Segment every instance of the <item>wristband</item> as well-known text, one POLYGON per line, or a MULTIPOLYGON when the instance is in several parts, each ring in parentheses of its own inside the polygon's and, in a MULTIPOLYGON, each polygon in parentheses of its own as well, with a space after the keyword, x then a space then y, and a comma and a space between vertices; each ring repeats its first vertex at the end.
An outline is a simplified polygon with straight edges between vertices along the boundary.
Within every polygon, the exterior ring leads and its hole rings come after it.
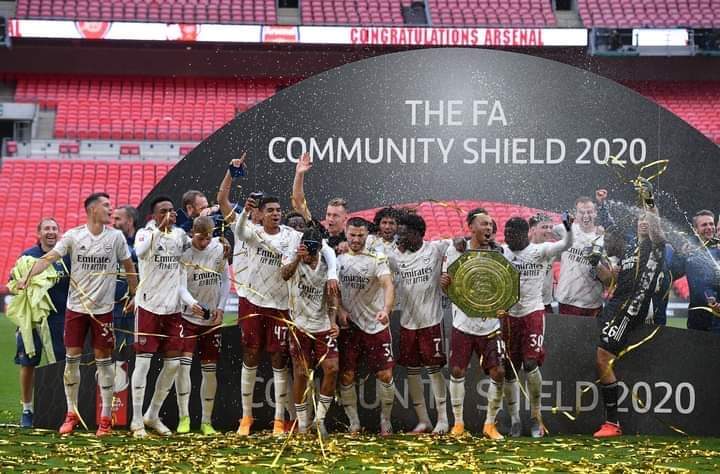
POLYGON ((228 171, 229 171, 232 178, 236 178, 245 176, 245 172, 243 164, 239 167, 233 166, 232 164, 228 166, 228 171))

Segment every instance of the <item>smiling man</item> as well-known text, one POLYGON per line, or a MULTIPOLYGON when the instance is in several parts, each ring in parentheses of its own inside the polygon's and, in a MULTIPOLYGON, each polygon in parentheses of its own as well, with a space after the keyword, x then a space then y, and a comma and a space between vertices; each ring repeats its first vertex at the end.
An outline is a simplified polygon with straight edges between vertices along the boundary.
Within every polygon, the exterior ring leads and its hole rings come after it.
MULTIPOLYGON (((69 270, 71 265, 70 258, 66 254, 62 262, 58 261, 53 264, 59 278, 53 287, 49 289, 48 293, 55 308, 55 311, 50 312, 47 319, 51 334, 51 338, 56 361, 61 361, 65 359, 65 349, 63 343, 64 320, 69 284, 69 279, 65 269, 69 270)), ((26 352, 22 337, 18 331, 16 336, 17 348, 15 363, 20 366, 21 400, 23 407, 20 425, 23 428, 31 428, 33 424, 33 417, 34 411, 33 402, 34 368, 40 364, 42 349, 42 341, 37 331, 33 328, 33 340, 36 352, 34 356, 29 356, 26 352)), ((38 240, 36 245, 25 250, 21 255, 40 258, 53 249, 60 235, 59 225, 53 217, 42 218, 37 227, 37 234, 38 240)))

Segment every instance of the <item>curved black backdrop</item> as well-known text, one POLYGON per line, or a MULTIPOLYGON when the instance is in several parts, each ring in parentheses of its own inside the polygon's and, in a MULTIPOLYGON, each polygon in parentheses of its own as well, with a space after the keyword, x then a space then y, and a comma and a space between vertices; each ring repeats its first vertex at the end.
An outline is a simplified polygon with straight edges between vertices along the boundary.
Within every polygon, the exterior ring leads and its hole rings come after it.
MULTIPOLYGON (((246 149, 250 157, 248 176, 241 181, 245 193, 259 189, 278 194, 288 204, 294 164, 285 158, 285 140, 297 137, 292 156, 299 156, 302 141, 316 140, 315 165, 305 184, 311 210, 318 211, 329 198, 339 195, 347 197, 353 210, 426 199, 478 199, 508 202, 557 211, 572 205, 576 196, 590 193, 598 186, 608 187, 615 198, 632 199, 632 192, 609 167, 595 163, 595 156, 602 163, 610 152, 629 162, 631 150, 636 162, 670 159, 669 170, 656 182, 658 188, 672 193, 678 202, 660 193, 659 202, 665 215, 676 220, 680 209, 714 208, 718 187, 713 171, 720 154, 716 145, 682 120, 629 89, 587 71, 540 58, 502 51, 467 49, 426 49, 385 55, 349 64, 323 73, 281 91, 225 125, 180 161, 144 200, 141 211, 147 213, 147 204, 153 196, 166 193, 178 201, 183 191, 193 188, 203 190, 213 199, 228 160, 246 149), (406 138, 406 162, 402 163, 394 152, 392 162, 367 163, 364 138, 370 138, 370 159, 376 158, 378 137, 391 138, 399 149, 406 138), (362 139, 361 162, 345 153, 338 163, 338 139, 343 139, 349 151, 357 138, 362 139), (444 104, 444 124, 436 113, 425 126, 425 100, 435 112, 444 104), (335 151, 332 162, 327 151, 321 161, 318 155, 330 138, 335 151), (506 164, 503 145, 515 139, 516 160, 513 164, 511 146, 506 164), (485 163, 465 148, 481 150, 481 140, 486 139, 485 163), (456 140, 444 158, 436 138, 446 147, 451 139, 456 140), (410 163, 410 140, 415 143, 415 163, 410 163), (501 146, 499 163, 495 163, 496 138, 501 146), (430 139, 426 161, 421 139, 430 139), (267 150, 275 138, 275 162, 267 150), (529 148, 534 139, 535 154, 531 163, 529 148), (414 125, 411 101, 416 101, 414 125), (564 145, 564 160, 557 162, 564 145)), ((629 165, 623 173, 631 178, 637 166, 629 165)))

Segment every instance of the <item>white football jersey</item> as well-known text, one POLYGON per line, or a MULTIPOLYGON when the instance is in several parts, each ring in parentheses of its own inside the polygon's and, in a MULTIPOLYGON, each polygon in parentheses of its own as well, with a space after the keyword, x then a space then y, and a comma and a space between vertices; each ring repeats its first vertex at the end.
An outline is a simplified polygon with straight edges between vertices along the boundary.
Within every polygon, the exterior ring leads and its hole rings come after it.
MULTIPOLYGON (((292 277, 287 282, 289 294, 289 314, 293 321, 301 330, 311 333, 316 333, 330 330, 330 323, 325 293, 326 285, 328 278, 328 267, 324 259, 320 257, 316 269, 301 261, 292 277)), ((288 263, 292 260, 285 259, 284 263, 288 263)))
POLYGON ((383 238, 374 234, 372 234, 367 237, 366 244, 366 249, 374 252, 379 254, 390 255, 391 252, 397 250, 397 245, 395 240, 389 242, 384 240, 383 238))
POLYGON ((224 309, 226 299, 229 288, 227 265, 224 255, 224 247, 218 238, 213 238, 208 246, 204 250, 200 250, 191 245, 184 253, 181 260, 185 275, 186 288, 194 301, 185 301, 182 305, 182 317, 187 320, 197 325, 211 325, 211 319, 204 319, 193 314, 191 308, 193 303, 203 304, 211 311, 217 308, 224 309))
POLYGON ((135 299, 135 305, 150 312, 161 315, 179 313, 181 305, 180 292, 185 274, 180 264, 181 257, 190 244, 190 240, 186 233, 177 226, 166 232, 159 230, 154 220, 150 222, 136 233, 135 248, 138 260, 140 282, 135 299))
POLYGON ((116 278, 116 273, 119 262, 131 258, 125 237, 120 231, 106 226, 99 235, 93 235, 85 224, 67 231, 56 244, 53 250, 62 257, 69 254, 71 261, 70 275, 71 281, 67 302, 67 308, 78 313, 106 314, 112 311, 114 305, 116 278))
POLYGON ((360 329, 369 334, 375 334, 385 329, 385 326, 376 320, 376 314, 384 309, 384 291, 380 281, 381 276, 391 276, 387 256, 367 251, 357 254, 350 252, 339 255, 337 259, 338 263, 339 280, 343 307, 350 312, 351 319, 360 329))
MULTIPOLYGON (((467 334, 480 336, 484 336, 500 330, 500 323, 498 318, 489 318, 469 317, 459 308, 454 304, 452 304, 453 327, 467 334)), ((447 272, 447 268, 463 254, 458 252, 454 245, 450 245, 446 251, 442 269, 443 272, 447 272)), ((468 242, 468 249, 470 249, 470 242, 468 242)))
MULTIPOLYGON (((573 243, 569 249, 562 253, 560 273, 555 292, 555 298, 559 303, 566 304, 582 308, 600 308, 603 303, 602 297, 604 289, 603 284, 591 274, 592 267, 583 254, 583 249, 593 245, 604 246, 604 237, 595 233, 588 233, 582 232, 577 224, 573 224, 573 243)), ((561 226, 556 226, 555 231, 557 235, 564 235, 565 229, 561 226)))
POLYGON ((287 283, 282 278, 280 271, 283 255, 298 247, 302 234, 287 226, 281 225, 278 232, 274 234, 269 234, 265 232, 262 226, 255 225, 248 221, 245 211, 241 213, 235 229, 235 238, 246 242, 248 248, 247 283, 245 297, 253 304, 260 307, 282 310, 288 310, 288 290, 287 283))
POLYGON ((511 317, 523 317, 535 311, 544 310, 543 289, 547 272, 547 266, 551 264, 554 258, 570 245, 572 234, 568 232, 562 241, 536 244, 529 244, 525 249, 515 252, 511 251, 507 246, 503 246, 505 257, 513 264, 520 274, 520 294, 519 301, 508 310, 511 317))
POLYGON ((452 241, 446 240, 423 243, 422 247, 415 252, 405 252, 393 251, 388 254, 391 269, 394 274, 396 285, 396 297, 401 314, 400 320, 402 327, 415 330, 433 326, 441 322, 443 317, 442 300, 443 295, 440 285, 440 279, 445 252, 452 241))

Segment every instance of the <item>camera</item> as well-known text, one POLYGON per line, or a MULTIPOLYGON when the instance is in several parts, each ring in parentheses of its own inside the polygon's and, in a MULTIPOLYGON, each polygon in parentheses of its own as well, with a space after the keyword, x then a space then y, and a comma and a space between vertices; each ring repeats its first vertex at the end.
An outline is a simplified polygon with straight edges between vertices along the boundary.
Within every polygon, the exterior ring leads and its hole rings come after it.
POLYGON ((302 243, 307 249, 309 254, 313 256, 317 254, 322 244, 323 243, 316 240, 303 240, 302 243))
POLYGON ((199 303, 199 305, 203 310, 203 318, 204 320, 208 320, 211 318, 211 314, 210 310, 208 306, 202 303, 199 303))
POLYGON ((259 201, 266 195, 261 191, 256 191, 258 192, 254 192, 250 193, 249 198, 250 198, 256 201, 257 204, 259 204, 259 201))

